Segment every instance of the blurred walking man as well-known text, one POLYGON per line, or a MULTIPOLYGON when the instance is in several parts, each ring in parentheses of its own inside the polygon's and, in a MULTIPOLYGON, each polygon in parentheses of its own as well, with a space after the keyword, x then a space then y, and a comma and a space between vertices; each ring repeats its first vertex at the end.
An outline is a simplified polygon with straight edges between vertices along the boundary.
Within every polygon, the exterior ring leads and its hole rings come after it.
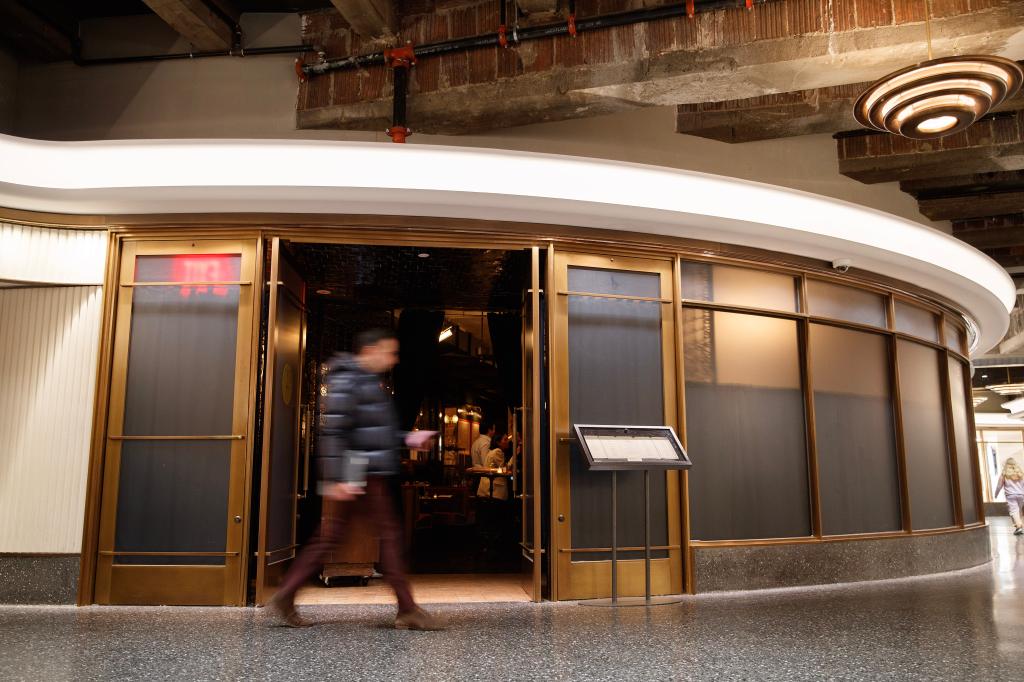
POLYGON ((446 623, 419 608, 413 598, 404 567, 402 532, 397 501, 392 491, 392 480, 400 471, 399 448, 404 446, 419 450, 428 447, 437 432, 417 431, 406 434, 398 430, 397 416, 391 398, 381 386, 381 376, 397 364, 399 344, 393 333, 386 330, 371 330, 360 333, 355 340, 355 354, 337 354, 329 364, 316 468, 325 505, 342 509, 338 514, 324 514, 320 527, 293 562, 269 606, 283 626, 300 627, 309 624, 297 614, 294 604, 295 593, 320 567, 328 554, 344 536, 345 528, 357 506, 361 517, 374 525, 380 540, 380 558, 384 576, 396 594, 398 605, 395 627, 399 629, 442 630, 446 623), (331 505, 330 500, 345 503, 331 505))

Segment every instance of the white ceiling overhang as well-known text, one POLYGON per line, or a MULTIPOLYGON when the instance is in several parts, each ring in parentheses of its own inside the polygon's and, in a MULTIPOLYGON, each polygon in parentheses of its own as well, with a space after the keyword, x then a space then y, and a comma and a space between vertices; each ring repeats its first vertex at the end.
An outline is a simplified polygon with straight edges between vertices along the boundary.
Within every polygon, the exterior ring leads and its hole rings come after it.
POLYGON ((84 142, 45 142, 0 135, 0 207, 70 214, 211 213, 224 212, 406 215, 511 221, 579 226, 715 241, 828 260, 847 258, 858 268, 906 281, 948 298, 965 310, 979 331, 975 351, 986 351, 1002 339, 1016 295, 1012 280, 997 263, 959 240, 926 226, 873 209, 796 190, 696 172, 611 161, 543 154, 441 146, 315 141, 247 140, 164 140, 84 142))

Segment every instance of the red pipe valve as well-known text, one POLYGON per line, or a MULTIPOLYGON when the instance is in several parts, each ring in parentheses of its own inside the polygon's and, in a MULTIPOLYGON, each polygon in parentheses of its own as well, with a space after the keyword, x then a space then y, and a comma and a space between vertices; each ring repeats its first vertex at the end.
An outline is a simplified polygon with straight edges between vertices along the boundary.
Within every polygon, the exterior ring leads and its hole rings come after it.
POLYGON ((410 43, 400 47, 384 49, 384 60, 386 65, 392 68, 409 67, 415 65, 417 60, 415 55, 414 46, 410 43))
POLYGON ((412 134, 409 128, 402 126, 393 126, 385 130, 386 134, 391 138, 393 143, 405 143, 408 136, 412 134))

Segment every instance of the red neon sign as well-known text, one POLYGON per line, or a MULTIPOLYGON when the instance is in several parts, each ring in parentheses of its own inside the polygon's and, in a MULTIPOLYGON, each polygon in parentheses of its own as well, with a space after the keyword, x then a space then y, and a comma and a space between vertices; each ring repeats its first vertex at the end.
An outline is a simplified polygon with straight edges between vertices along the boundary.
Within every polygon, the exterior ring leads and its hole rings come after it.
POLYGON ((188 298, 195 294, 204 294, 208 293, 220 297, 226 297, 228 293, 228 286, 207 286, 211 283, 236 281, 238 277, 237 269, 238 257, 230 255, 175 255, 172 260, 170 282, 200 282, 205 284, 197 286, 181 287, 179 295, 183 298, 188 298))

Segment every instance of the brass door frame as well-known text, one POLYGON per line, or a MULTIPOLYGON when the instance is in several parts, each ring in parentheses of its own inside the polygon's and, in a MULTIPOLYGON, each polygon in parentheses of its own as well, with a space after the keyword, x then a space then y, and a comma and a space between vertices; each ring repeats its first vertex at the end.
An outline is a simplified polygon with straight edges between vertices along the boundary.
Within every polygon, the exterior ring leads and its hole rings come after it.
POLYGON ((281 261, 283 257, 280 238, 276 237, 271 240, 270 255, 271 261, 269 277, 266 283, 269 295, 267 318, 267 332, 264 379, 260 492, 258 518, 258 530, 256 558, 256 582, 255 603, 262 607, 273 595, 272 583, 280 579, 288 563, 294 558, 297 547, 296 522, 298 499, 298 475, 301 449, 300 426, 302 416, 301 403, 303 392, 305 341, 307 314, 305 303, 305 281, 301 292, 293 292, 281 275, 281 261), (277 351, 277 315, 282 297, 290 299, 290 303, 298 308, 300 315, 299 364, 296 370, 295 438, 293 447, 291 547, 269 549, 269 508, 272 470, 271 461, 273 410, 275 395, 275 374, 277 351))
POLYGON ((542 601, 542 576, 543 560, 546 554, 542 540, 542 506, 541 447, 542 402, 541 381, 543 361, 540 308, 541 284, 539 248, 535 246, 530 248, 531 262, 531 284, 528 292, 530 318, 528 326, 524 315, 524 332, 528 330, 529 341, 524 337, 523 351, 524 357, 522 380, 525 388, 529 376, 529 396, 524 393, 523 420, 529 420, 530 441, 522 458, 526 476, 530 477, 532 494, 528 494, 524 483, 522 494, 522 520, 521 547, 524 557, 531 563, 526 589, 534 602, 542 601), (528 509, 532 509, 532 528, 527 528, 528 509))
MULTIPOLYGON (((570 434, 568 338, 568 268, 572 266, 651 273, 660 275, 660 298, 619 297, 658 301, 662 307, 663 423, 678 428, 678 409, 676 355, 677 319, 681 313, 677 292, 673 291, 675 279, 675 259, 613 257, 555 251, 548 287, 552 324, 549 330, 551 362, 551 439, 552 467, 551 548, 554 559, 552 563, 552 598, 556 600, 597 598, 609 596, 611 579, 610 561, 572 562, 573 553, 607 550, 609 548, 573 548, 571 540, 572 523, 569 438, 570 434)), ((680 593, 684 590, 683 561, 684 549, 682 524, 684 513, 681 504, 681 477, 678 472, 666 472, 666 506, 668 538, 668 558, 652 559, 652 593, 680 593)), ((619 587, 621 595, 642 595, 644 591, 644 563, 642 559, 619 560, 619 587)))
MULTIPOLYGON (((121 245, 114 300, 109 398, 103 441, 103 471, 100 498, 93 595, 96 603, 244 605, 247 543, 248 481, 251 469, 250 393, 252 377, 253 343, 256 297, 254 292, 257 246, 254 241, 210 239, 192 241, 168 240, 124 240, 121 245), (123 433, 133 297, 135 264, 137 256, 227 253, 241 255, 239 287, 235 373, 231 434, 207 434, 189 437, 194 440, 231 440, 225 552, 211 554, 226 557, 224 566, 194 565, 136 565, 114 564, 117 505, 123 433)), ((153 553, 132 552, 137 555, 182 556, 180 552, 153 553)), ((152 440, 183 440, 155 435, 146 438, 152 440)), ((212 555, 200 552, 188 556, 212 555)))

